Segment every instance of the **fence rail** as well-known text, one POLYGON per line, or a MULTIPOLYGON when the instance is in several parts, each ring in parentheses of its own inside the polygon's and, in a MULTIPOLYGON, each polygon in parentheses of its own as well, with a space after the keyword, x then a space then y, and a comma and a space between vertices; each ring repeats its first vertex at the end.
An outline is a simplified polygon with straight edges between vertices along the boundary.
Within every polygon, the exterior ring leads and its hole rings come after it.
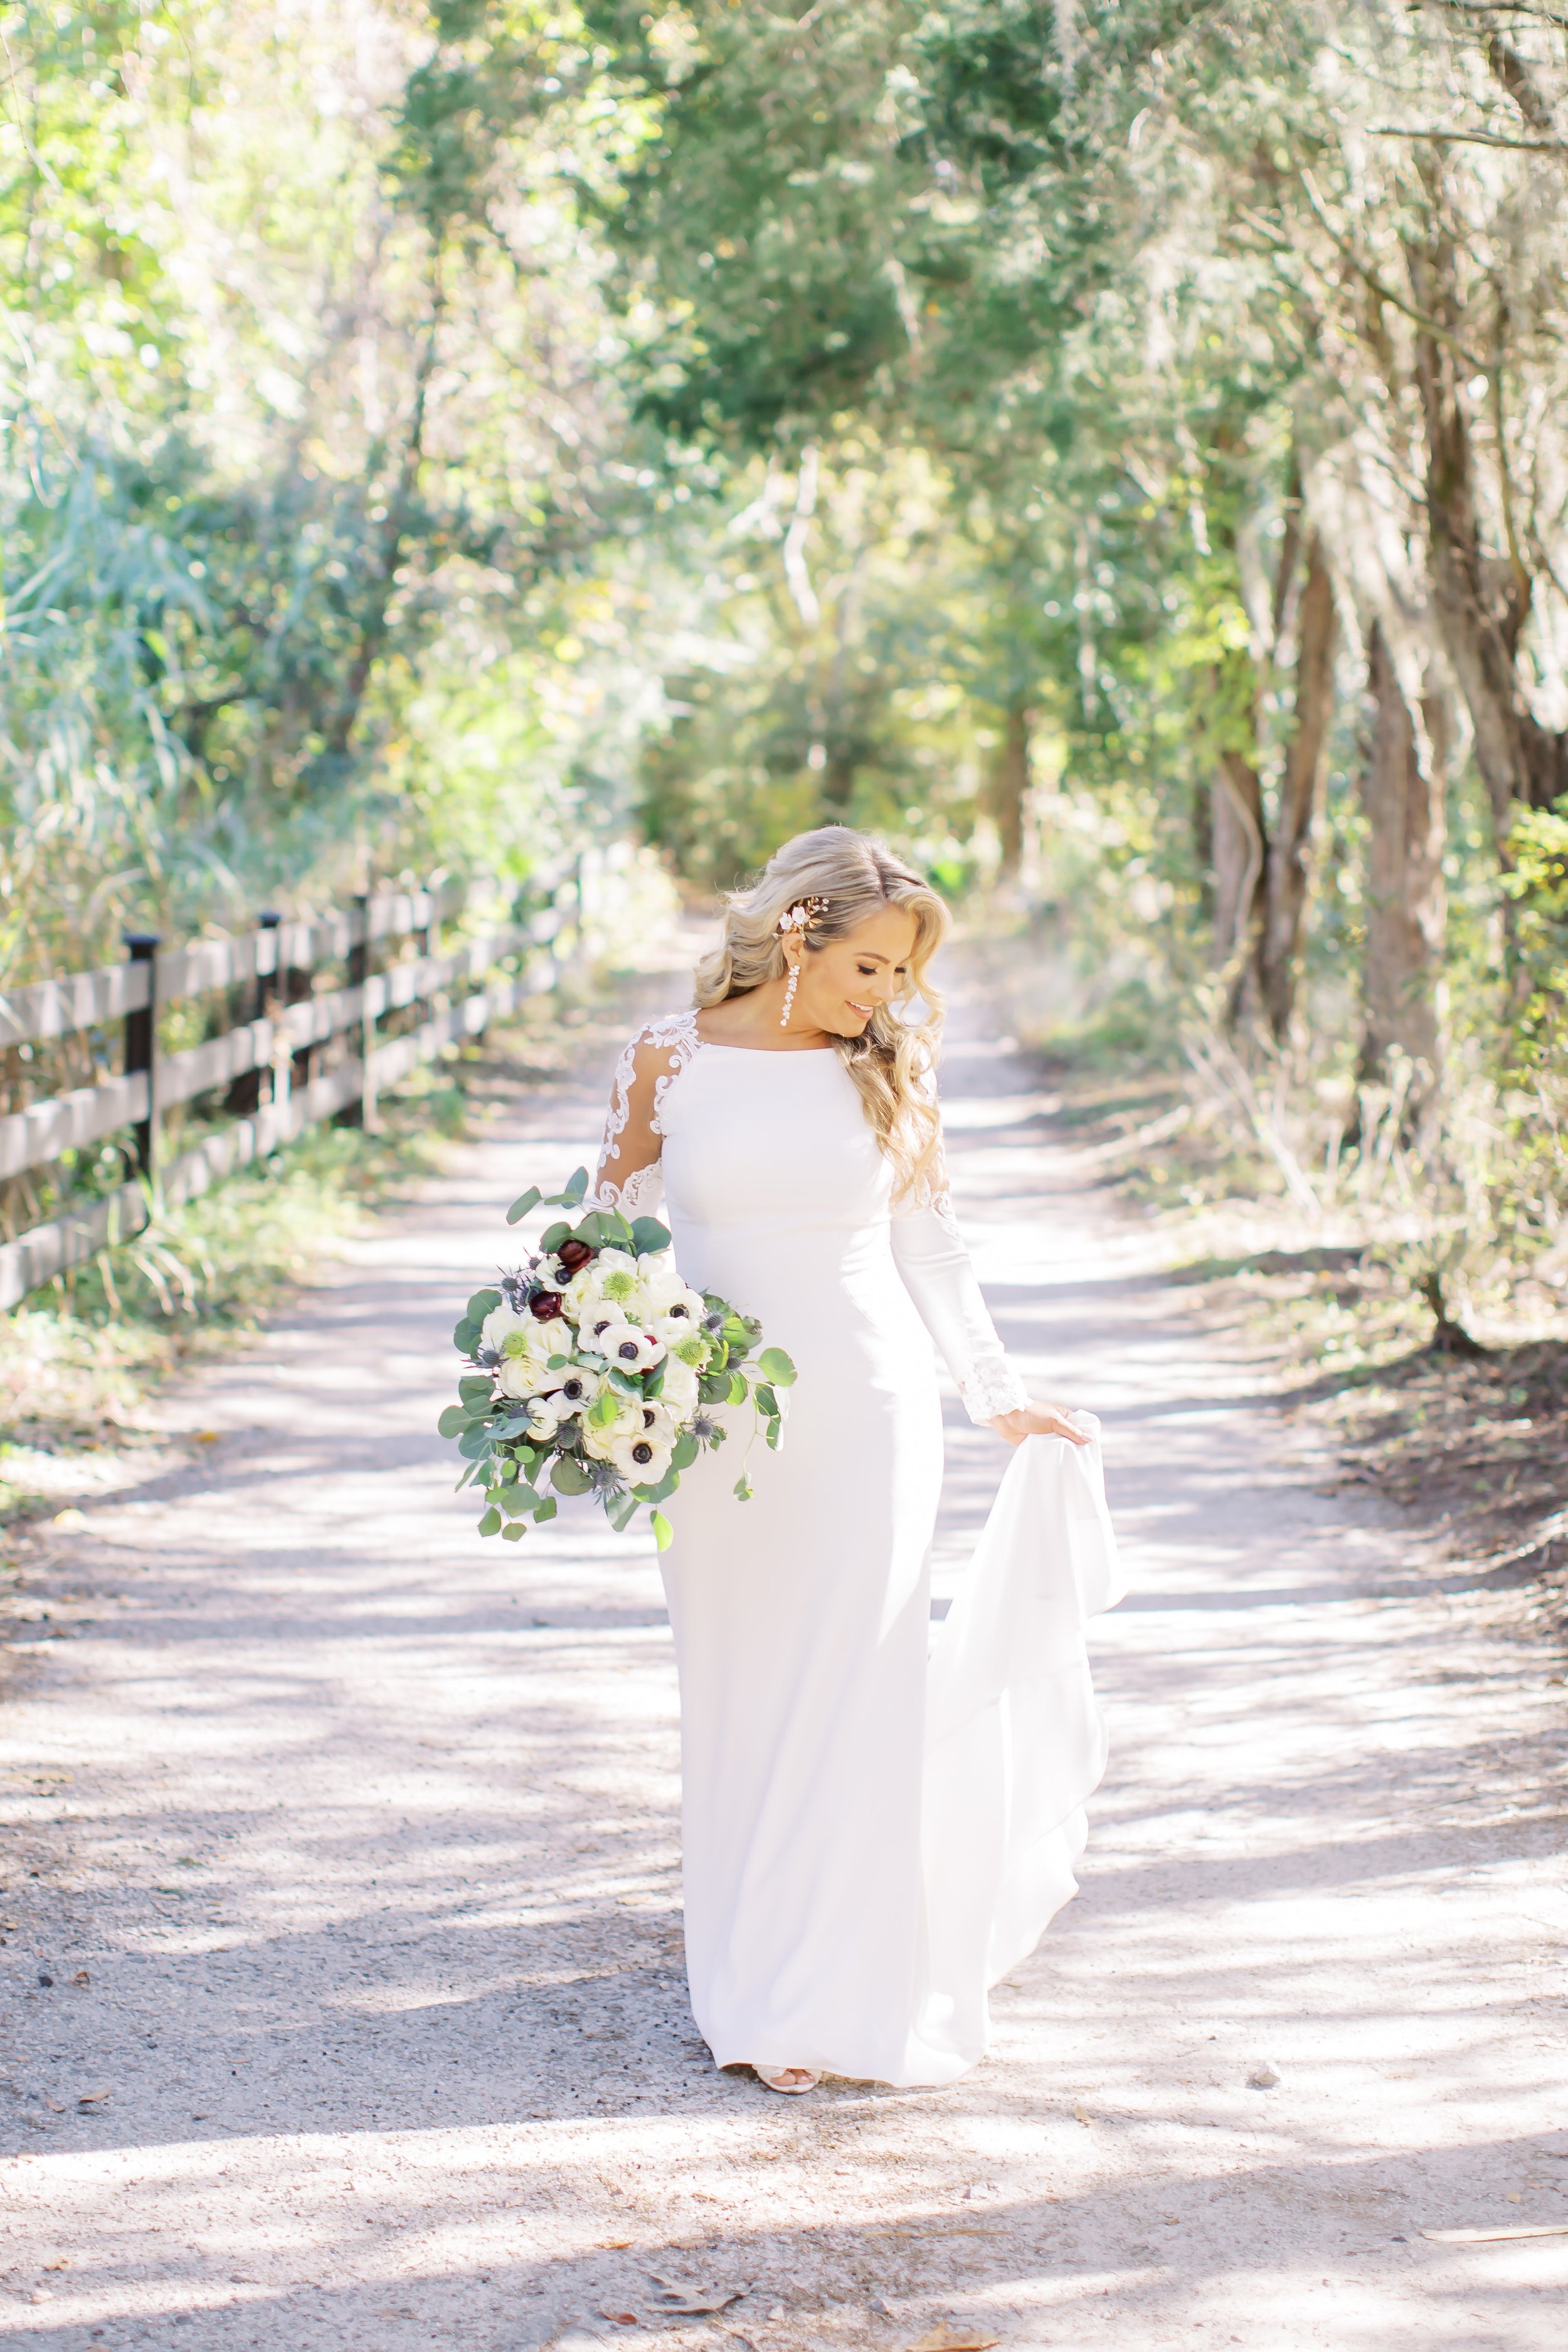
POLYGON ((0 1117, 0 1179, 15 1177, 108 1137, 125 1134, 126 1180, 100 1197, 70 1204, 0 1247, 0 1309, 9 1309, 54 1276, 144 1230, 160 1202, 185 1202, 329 1117, 374 1120, 376 1101, 447 1045, 476 1035, 555 982, 563 940, 581 947, 584 860, 550 878, 532 914, 447 950, 431 951, 441 924, 468 910, 464 890, 366 896, 353 908, 300 922, 263 915, 257 931, 163 951, 148 934, 127 934, 125 963, 0 993, 0 1050, 122 1024, 121 1072, 0 1117), (235 1017, 199 1045, 162 1055, 157 1048, 158 1014, 170 1004, 222 990, 250 993, 250 1017, 235 1017), (235 1116, 163 1167, 159 1123, 171 1108, 226 1088, 235 1116), (422 1006, 426 1016, 405 1033, 376 1042, 378 1021, 422 1006), (416 949, 380 971, 369 968, 378 946, 401 940, 416 949), (348 985, 319 987, 321 965, 346 964, 348 985), (335 1066, 318 1070, 315 1058, 336 1041, 344 1049, 335 1066))

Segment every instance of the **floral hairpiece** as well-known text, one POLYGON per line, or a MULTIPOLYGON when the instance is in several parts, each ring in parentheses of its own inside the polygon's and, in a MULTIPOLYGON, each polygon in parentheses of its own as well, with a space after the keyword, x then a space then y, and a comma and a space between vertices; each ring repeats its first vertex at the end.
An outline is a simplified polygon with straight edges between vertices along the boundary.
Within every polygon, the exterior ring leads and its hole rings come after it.
POLYGON ((778 919, 777 929, 781 935, 795 931, 804 932, 813 921, 827 910, 829 901, 826 897, 809 896, 783 912, 778 919))

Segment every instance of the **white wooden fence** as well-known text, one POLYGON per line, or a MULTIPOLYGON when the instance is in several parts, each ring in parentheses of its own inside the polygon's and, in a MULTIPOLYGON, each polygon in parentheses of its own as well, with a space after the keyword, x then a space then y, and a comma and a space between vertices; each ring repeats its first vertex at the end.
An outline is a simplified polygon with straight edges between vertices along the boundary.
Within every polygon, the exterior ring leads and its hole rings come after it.
POLYGON ((300 922, 264 916, 255 932, 163 951, 149 934, 128 934, 123 964, 0 992, 0 1049, 56 1039, 73 1032, 122 1024, 121 1072, 0 1117, 0 1180, 59 1160, 61 1154, 120 1135, 127 1180, 0 1244, 0 1310, 11 1308, 53 1276, 143 1230, 160 1202, 184 1202, 329 1116, 374 1120, 376 1099, 447 1045, 477 1034, 557 981, 563 957, 584 952, 584 860, 551 877, 526 921, 501 924, 441 952, 430 950, 442 925, 468 910, 468 890, 363 896, 351 909, 300 922), (186 1050, 159 1054, 160 1009, 219 990, 246 992, 254 1013, 186 1050), (160 1149, 162 1119, 172 1108, 222 1088, 236 1115, 164 1165, 160 1149), (389 1013, 412 1005, 425 1013, 416 1025, 378 1044, 375 1029, 389 1013), (344 965, 348 984, 316 992, 320 966, 344 965), (400 960, 374 971, 392 942, 402 942, 400 960), (334 1066, 317 1071, 323 1047, 339 1055, 334 1066))

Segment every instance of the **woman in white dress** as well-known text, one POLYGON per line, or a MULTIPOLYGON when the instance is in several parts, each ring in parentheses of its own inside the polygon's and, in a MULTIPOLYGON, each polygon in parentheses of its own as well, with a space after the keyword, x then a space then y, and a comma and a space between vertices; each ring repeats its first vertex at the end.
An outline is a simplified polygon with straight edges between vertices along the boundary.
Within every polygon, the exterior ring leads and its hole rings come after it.
MULTIPOLYGON (((872 837, 832 826, 794 839, 727 908, 722 943, 697 970, 695 1010, 654 1021, 627 1046, 618 1067, 595 1192, 603 1203, 647 1213, 662 1192, 682 1274, 753 1316, 798 1368, 781 1451, 752 1450, 752 1500, 737 1500, 738 1439, 699 1459, 668 1507, 675 1536, 663 1565, 681 1690, 685 1929, 692 2011, 720 2067, 748 2062, 771 2089, 804 2093, 825 2073, 902 2085, 952 2081, 980 2057, 984 2029, 934 1967, 922 1839, 927 1728, 928 1559, 942 1480, 942 1442, 932 1339, 948 1362, 970 1414, 1015 1445, 1035 1433, 1084 1444, 1089 1433, 1058 1405, 1035 1402, 1003 1354, 946 1198, 933 1077, 940 1006, 926 972, 947 920, 937 894, 872 837)), ((1034 1896, 1027 1943, 1072 1888, 1069 1840, 1034 1896)))

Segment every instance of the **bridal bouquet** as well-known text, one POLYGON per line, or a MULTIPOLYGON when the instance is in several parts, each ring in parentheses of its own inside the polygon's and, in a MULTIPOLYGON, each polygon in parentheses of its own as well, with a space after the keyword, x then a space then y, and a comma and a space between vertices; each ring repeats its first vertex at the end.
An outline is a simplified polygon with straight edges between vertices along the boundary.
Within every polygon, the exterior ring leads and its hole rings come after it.
MULTIPOLYGON (((479 1485, 485 1505, 478 1532, 514 1539, 557 1511, 556 1494, 594 1494, 618 1531, 647 1504, 659 1549, 670 1542, 670 1526, 657 1506, 672 1493, 701 1447, 716 1447, 727 1434, 716 1409, 750 1402, 772 1448, 780 1444, 784 1391, 796 1378, 793 1360, 779 1348, 763 1348, 761 1327, 722 1298, 691 1291, 676 1267, 668 1228, 656 1220, 596 1209, 549 1226, 526 1264, 470 1297, 453 1340, 467 1367, 458 1383, 459 1402, 439 1416, 440 1434, 455 1439, 468 1465, 458 1486, 479 1485)), ((586 1170, 578 1170, 559 1195, 526 1191, 507 1213, 511 1224, 541 1204, 578 1212, 588 1186, 586 1170)), ((734 1490, 741 1500, 752 1493, 743 1467, 734 1490)))

